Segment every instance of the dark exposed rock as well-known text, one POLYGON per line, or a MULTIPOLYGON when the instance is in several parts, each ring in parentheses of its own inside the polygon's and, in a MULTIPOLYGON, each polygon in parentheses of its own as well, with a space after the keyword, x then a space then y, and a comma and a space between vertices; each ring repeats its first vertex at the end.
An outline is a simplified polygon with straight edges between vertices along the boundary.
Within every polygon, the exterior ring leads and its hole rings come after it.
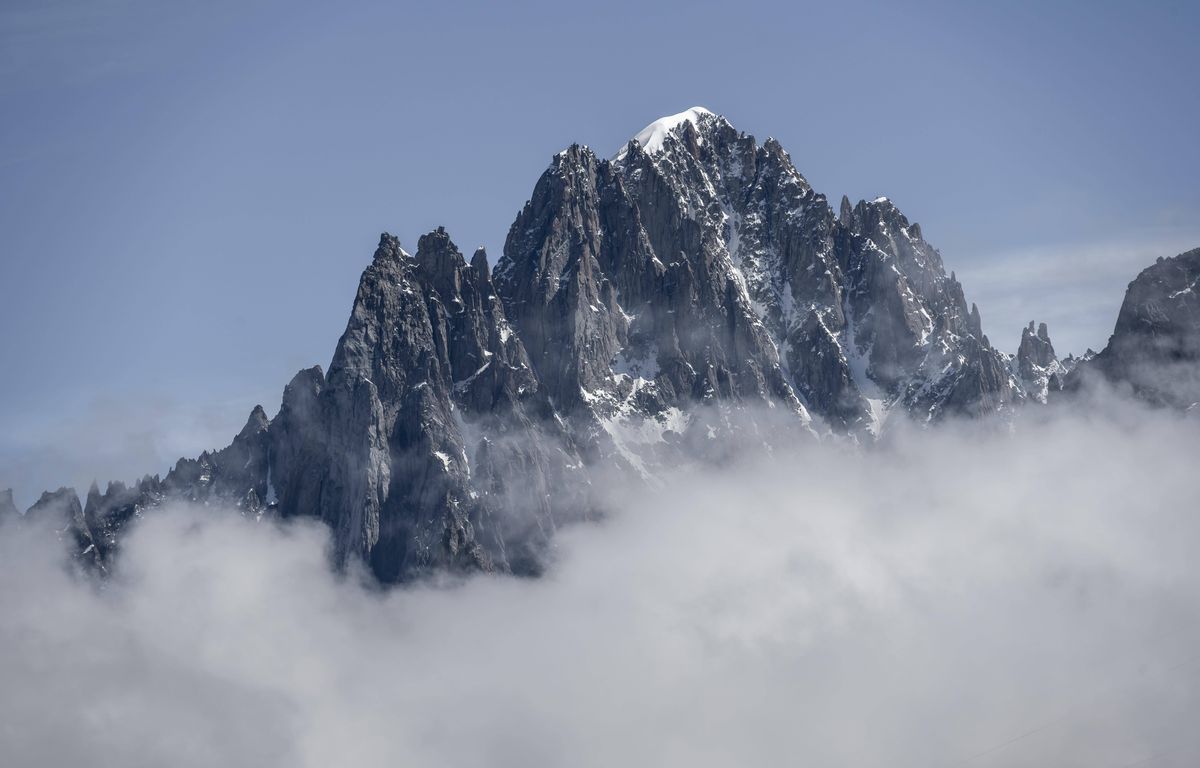
POLYGON ((815 410, 825 415, 841 431, 853 431, 858 427, 865 427, 864 418, 871 414, 870 405, 862 395, 854 380, 853 372, 835 334, 828 329, 818 313, 814 311, 790 334, 787 340, 790 356, 789 362, 799 391, 815 410))
MULTIPOLYGON (((898 404, 920 419, 937 417, 945 404, 929 397, 929 392, 953 390, 943 377, 956 378, 959 365, 973 366, 985 398, 979 403, 988 410, 1020 396, 1007 377, 998 375, 1004 359, 984 341, 977 309, 968 310, 960 284, 944 272, 940 256, 886 197, 852 206, 843 198, 839 217, 795 168, 778 142, 770 139, 760 146, 719 116, 702 114, 666 136, 657 152, 649 154, 631 145, 620 158, 627 176, 642 183, 661 177, 676 197, 683 231, 691 230, 693 220, 716 253, 697 262, 696 273, 725 270, 729 283, 743 287, 764 347, 776 352, 784 365, 786 382, 813 412, 839 431, 858 431, 888 406, 898 404), (846 364, 838 371, 823 369, 836 360, 825 345, 812 343, 817 319, 835 341, 846 364), (837 393, 813 385, 821 380, 837 388, 837 393)), ((692 253, 685 234, 670 241, 660 235, 651 237, 656 249, 692 253)), ((654 203, 641 208, 646 222, 667 206, 660 195, 634 194, 635 199, 654 203)), ((960 407, 975 407, 963 398, 960 407)))
POLYGON ((1112 334, 1106 347, 1091 359, 1076 365, 1067 377, 1066 389, 1078 390, 1090 377, 1100 377, 1119 388, 1126 388, 1142 399, 1153 404, 1185 409, 1200 401, 1200 248, 1169 258, 1162 258, 1139 274, 1129 285, 1112 334))
POLYGON ((91 529, 86 518, 77 493, 73 488, 62 487, 55 491, 44 492, 36 502, 26 511, 23 520, 29 523, 50 525, 66 543, 74 557, 85 564, 98 563, 98 557, 91 529))
POLYGON ((1064 371, 1064 386, 1066 382, 1066 374, 1068 374, 1081 364, 1089 361, 1095 357, 1097 353, 1089 347, 1082 355, 1077 356, 1073 354, 1069 354, 1064 358, 1059 361, 1064 371))
POLYGON ((1061 390, 1067 368, 1059 362, 1048 334, 1046 323, 1037 324, 1035 331, 1035 321, 1031 321, 1023 331, 1016 359, 1018 376, 1028 396, 1038 402, 1045 403, 1049 392, 1061 390))
POLYGON ((383 235, 372 264, 364 272, 352 314, 326 377, 316 368, 299 374, 286 389, 280 413, 271 428, 271 482, 280 515, 322 518, 333 528, 336 563, 362 558, 384 582, 403 579, 432 568, 532 571, 553 524, 551 511, 560 504, 563 520, 577 509, 565 478, 568 468, 581 464, 562 437, 548 399, 532 371, 523 344, 508 323, 480 251, 469 266, 443 229, 421 237, 415 257, 407 255, 391 235, 383 235))
POLYGON ((39 498, 25 513, 26 519, 33 521, 50 520, 59 523, 68 524, 82 519, 83 512, 78 495, 73 488, 62 487, 54 491, 43 492, 39 498))
MULTIPOLYGON (((269 421, 262 406, 255 406, 245 425, 229 446, 216 452, 205 452, 197 459, 180 459, 156 490, 186 501, 203 503, 213 498, 225 501, 232 500, 247 513, 255 514, 262 510, 262 501, 267 495, 268 451, 268 433, 269 421)), ((139 494, 156 485, 151 477, 139 484, 139 494)), ((126 489, 117 488, 118 496, 126 494, 126 489)))
POLYGON ((128 523, 169 500, 237 507, 247 517, 318 518, 331 528, 334 564, 366 563, 382 582, 405 581, 434 570, 539 572, 555 527, 594 514, 593 481, 602 476, 642 483, 684 457, 723 463, 750 445, 770 446, 832 434, 873 440, 891 410, 921 421, 1002 412, 1027 396, 1041 401, 1069 369, 1096 366, 1123 375, 1146 344, 1156 359, 1193 360, 1195 266, 1165 266, 1132 289, 1111 346, 1091 363, 1056 359, 1044 326, 1026 329, 1015 363, 990 345, 979 312, 922 232, 887 199, 840 203, 837 213, 797 170, 778 142, 741 134, 722 117, 695 109, 651 125, 610 161, 577 144, 555 156, 512 226, 494 272, 482 248, 467 261, 442 228, 422 236, 412 256, 386 233, 362 275, 350 317, 328 369, 303 369, 288 383, 273 421, 258 407, 228 448, 179 461, 165 477, 91 488, 84 506, 65 488, 34 506, 51 511, 101 569, 109 567, 128 523))
POLYGON ((866 353, 866 378, 885 390, 919 420, 934 419, 949 413, 974 415, 998 411, 1022 395, 1007 373, 1004 359, 983 334, 979 309, 972 303, 968 309, 963 290, 953 273, 946 276, 940 254, 924 240, 919 227, 911 224, 887 198, 880 198, 870 202, 859 202, 846 224, 850 234, 842 248, 850 285, 848 292, 851 317, 855 325, 850 344, 866 353))
POLYGON ((1035 330, 1035 321, 1030 321, 1029 326, 1022 331, 1022 336, 1018 351, 1018 360, 1019 370, 1023 379, 1032 381, 1035 377, 1038 369, 1047 369, 1058 361, 1048 334, 1048 330, 1045 323, 1038 324, 1035 330))
MULTIPOLYGON (((621 164, 598 159, 588 148, 574 146, 556 156, 511 230, 494 279, 509 316, 530 350, 531 364, 569 428, 571 437, 588 461, 611 460, 640 474, 670 450, 652 439, 635 445, 619 433, 673 430, 679 414, 701 404, 719 408, 752 404, 776 406, 804 425, 809 417, 788 382, 777 351, 755 313, 725 249, 718 202, 683 199, 677 177, 661 172, 635 142, 621 164), (688 216, 691 205, 708 206, 704 223, 688 216)), ((710 438, 735 422, 715 416, 716 423, 691 424, 710 438)))
POLYGON ((884 408, 897 402, 922 420, 948 411, 996 410, 1022 395, 1005 370, 1005 359, 984 340, 977 309, 967 307, 960 284, 944 272, 940 256, 888 199, 842 205, 840 218, 795 168, 777 141, 757 142, 717 116, 696 108, 670 129, 642 132, 654 144, 648 150, 635 139, 611 163, 576 145, 557 155, 511 230, 496 278, 510 317, 530 348, 533 367, 565 410, 573 414, 580 399, 587 399, 591 414, 622 401, 620 379, 633 366, 654 376, 631 376, 647 403, 687 409, 691 401, 782 404, 806 424, 811 410, 837 432, 870 433, 884 408))

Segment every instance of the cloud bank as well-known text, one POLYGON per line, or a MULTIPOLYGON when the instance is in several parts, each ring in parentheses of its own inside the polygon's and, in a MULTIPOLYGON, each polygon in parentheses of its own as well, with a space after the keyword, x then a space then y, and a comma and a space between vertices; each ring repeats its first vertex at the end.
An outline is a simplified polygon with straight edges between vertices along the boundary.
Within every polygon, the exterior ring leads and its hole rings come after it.
POLYGON ((22 525, 0 531, 0 764, 124 766, 615 766, 1054 766, 1194 765, 1200 753, 1194 717, 1200 706, 1200 571, 1194 564, 1200 525, 1196 501, 1197 421, 1114 406, 1102 416, 1030 416, 1012 430, 956 425, 929 431, 897 429, 885 443, 862 453, 819 446, 772 458, 754 457, 722 470, 682 471, 654 492, 614 489, 608 520, 561 531, 555 564, 541 580, 486 577, 386 591, 328 571, 325 530, 312 523, 256 524, 217 510, 176 508, 146 517, 130 538, 115 576, 100 588, 66 573, 51 532, 22 525))

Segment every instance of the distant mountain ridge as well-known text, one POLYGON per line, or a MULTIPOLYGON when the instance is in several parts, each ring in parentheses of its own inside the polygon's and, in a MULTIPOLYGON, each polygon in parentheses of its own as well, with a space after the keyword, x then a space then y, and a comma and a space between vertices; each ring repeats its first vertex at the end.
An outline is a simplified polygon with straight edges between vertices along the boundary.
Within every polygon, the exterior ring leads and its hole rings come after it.
MULTIPOLYGON (((1094 360, 1057 359, 1045 325, 1026 327, 1015 359, 995 349, 982 331, 980 313, 920 229, 885 198, 833 206, 807 183, 777 141, 740 133, 723 117, 699 107, 653 122, 609 160, 578 144, 556 154, 511 228, 494 272, 481 248, 468 261, 442 228, 421 237, 412 256, 385 233, 360 281, 350 318, 326 373, 319 366, 299 372, 285 389, 279 413, 272 419, 258 406, 229 447, 180 462, 164 477, 91 488, 83 504, 70 488, 44 495, 27 515, 54 514, 83 561, 103 571, 111 566, 127 524, 168 500, 234 505, 247 515, 316 518, 330 526, 336 565, 362 559, 385 584, 441 569, 538 573, 555 527, 597 514, 592 492, 601 475, 653 483, 658 470, 688 456, 720 461, 731 444, 783 445, 795 440, 873 441, 896 412, 918 421, 1005 413, 1025 402, 1045 402, 1061 389, 1075 389, 1093 372, 1117 381, 1148 361, 1142 341, 1150 334, 1161 353, 1194 362, 1200 321, 1193 300, 1200 250, 1155 265, 1132 284, 1112 341, 1094 360)), ((0 518, 16 514, 10 496, 0 496, 0 518)), ((1186 407, 1186 391, 1155 401, 1186 407)), ((1160 391, 1135 384, 1140 395, 1160 391)))

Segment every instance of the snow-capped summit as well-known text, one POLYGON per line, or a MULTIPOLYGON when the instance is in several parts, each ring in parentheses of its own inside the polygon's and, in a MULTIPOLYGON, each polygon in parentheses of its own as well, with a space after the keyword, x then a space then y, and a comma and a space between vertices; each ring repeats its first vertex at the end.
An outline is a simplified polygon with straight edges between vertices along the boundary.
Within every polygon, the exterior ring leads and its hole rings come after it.
MULTIPOLYGON (((696 106, 676 114, 662 117, 652 122, 640 131, 633 137, 642 147, 646 152, 652 154, 661 151, 666 136, 683 123, 689 122, 699 129, 702 120, 716 117, 715 113, 703 107, 696 106)), ((618 160, 626 151, 623 147, 617 156, 618 160)))

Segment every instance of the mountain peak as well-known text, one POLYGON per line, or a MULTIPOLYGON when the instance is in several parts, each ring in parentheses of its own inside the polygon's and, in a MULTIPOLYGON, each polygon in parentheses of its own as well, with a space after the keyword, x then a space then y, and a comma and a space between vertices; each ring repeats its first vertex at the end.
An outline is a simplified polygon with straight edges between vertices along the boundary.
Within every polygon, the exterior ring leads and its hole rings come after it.
POLYGON ((374 260, 386 259, 403 260, 408 258, 408 255, 401 246, 398 238, 387 232, 383 232, 380 236, 379 243, 374 255, 374 260))
POLYGON ((252 439, 256 434, 264 432, 269 427, 269 419, 261 405, 256 405, 250 414, 243 428, 236 438, 246 440, 252 439))
POLYGON ((487 253, 485 247, 481 245, 475 251, 470 262, 471 265, 485 282, 490 281, 490 270, 487 253))
MULTIPOLYGON (((677 114, 661 117, 647 125, 633 137, 649 155, 662 151, 664 141, 667 135, 685 123, 691 123, 695 128, 700 129, 702 123, 708 120, 715 119, 718 115, 703 107, 695 106, 677 114)), ((623 148, 618 156, 618 160, 627 150, 623 148)))

